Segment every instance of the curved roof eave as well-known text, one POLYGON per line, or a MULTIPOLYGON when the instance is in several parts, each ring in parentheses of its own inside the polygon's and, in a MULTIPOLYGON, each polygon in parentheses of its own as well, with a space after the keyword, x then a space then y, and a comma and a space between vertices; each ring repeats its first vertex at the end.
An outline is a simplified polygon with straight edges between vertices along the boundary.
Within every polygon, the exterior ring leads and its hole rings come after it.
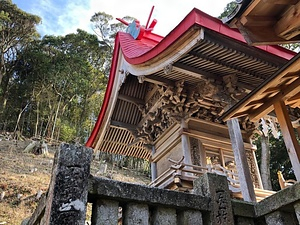
MULTIPOLYGON (((161 54, 169 47, 181 37, 184 33, 188 31, 191 27, 196 26, 214 31, 241 42, 246 43, 244 38, 237 29, 232 29, 227 25, 222 23, 222 21, 203 12, 198 9, 194 8, 170 33, 157 44, 155 46, 144 49, 142 53, 138 51, 133 51, 131 50, 137 46, 128 47, 127 42, 122 42, 120 43, 122 51, 127 62, 132 65, 137 65, 142 66, 147 62, 155 60, 155 58, 161 54)), ((296 53, 282 47, 278 46, 272 46, 254 46, 257 48, 285 59, 290 60, 296 53)), ((138 47, 140 44, 137 41, 138 47)), ((135 43, 131 42, 130 44, 135 43)))
POLYGON ((118 65, 120 48, 119 35, 116 35, 115 41, 115 45, 113 53, 112 63, 111 64, 111 68, 107 85, 102 105, 96 122, 89 138, 85 145, 85 146, 90 147, 94 147, 95 141, 101 126, 103 125, 103 121, 110 102, 111 96, 115 81, 117 66, 118 65))

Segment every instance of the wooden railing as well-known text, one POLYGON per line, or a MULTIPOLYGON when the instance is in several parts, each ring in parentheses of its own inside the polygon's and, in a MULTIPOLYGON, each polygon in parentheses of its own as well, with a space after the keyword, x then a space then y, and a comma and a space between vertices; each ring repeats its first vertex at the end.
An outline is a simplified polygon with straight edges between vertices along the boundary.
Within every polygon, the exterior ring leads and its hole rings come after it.
MULTIPOLYGON (((241 192, 240 183, 238 178, 238 174, 232 171, 225 168, 218 164, 214 165, 209 164, 205 167, 191 164, 187 164, 180 161, 176 162, 173 160, 169 160, 174 163, 168 170, 163 173, 149 184, 149 186, 163 188, 168 187, 172 183, 178 184, 182 180, 190 181, 191 182, 206 173, 212 173, 224 176, 226 177, 228 181, 229 189, 231 192, 232 197, 239 199, 243 199, 241 192)), ((262 189, 258 188, 254 188, 256 196, 256 200, 259 201, 277 192, 262 189)), ((192 186, 189 188, 192 189, 192 186)))
MULTIPOLYGON (((99 225, 118 224, 131 225, 139 224, 176 225, 191 225, 197 224, 202 225, 215 224, 230 225, 235 224, 239 225, 246 224, 300 224, 300 183, 295 184, 257 203, 252 203, 231 199, 227 177, 208 172, 194 180, 194 186, 193 193, 187 193, 122 182, 90 176, 86 168, 90 165, 91 150, 74 146, 64 145, 58 152, 55 161, 50 188, 47 194, 41 201, 36 211, 26 224, 61 225, 76 224, 85 225, 87 201, 92 205, 91 225, 99 225), (82 166, 83 161, 87 163, 82 166)), ((188 170, 182 172, 192 172, 188 170)))

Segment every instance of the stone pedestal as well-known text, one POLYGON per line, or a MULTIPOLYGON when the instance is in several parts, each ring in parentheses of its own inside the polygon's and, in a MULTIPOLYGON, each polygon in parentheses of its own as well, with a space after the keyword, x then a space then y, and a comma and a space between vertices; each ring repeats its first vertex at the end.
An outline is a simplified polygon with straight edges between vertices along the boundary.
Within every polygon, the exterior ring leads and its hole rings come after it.
POLYGON ((206 223, 216 225, 220 224, 221 225, 230 225, 234 224, 234 216, 233 216, 231 200, 228 184, 227 178, 225 176, 221 176, 216 174, 206 173, 194 181, 194 193, 202 196, 211 197, 211 207, 212 207, 210 215, 206 218, 206 223))

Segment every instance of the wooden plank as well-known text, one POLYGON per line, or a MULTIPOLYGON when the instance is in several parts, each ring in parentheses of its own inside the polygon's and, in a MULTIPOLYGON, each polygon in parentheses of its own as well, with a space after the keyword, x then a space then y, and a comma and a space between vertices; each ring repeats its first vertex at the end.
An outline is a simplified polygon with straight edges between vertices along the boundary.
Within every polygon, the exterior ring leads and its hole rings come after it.
POLYGON ((289 156, 296 177, 299 182, 300 178, 300 162, 299 164, 300 156, 300 147, 295 135, 294 128, 293 130, 292 124, 289 117, 288 112, 285 105, 283 101, 278 101, 274 103, 274 107, 277 118, 280 125, 281 130, 284 140, 289 156))
POLYGON ((298 4, 292 6, 285 12, 281 18, 276 24, 274 28, 275 28, 275 31, 278 36, 287 40, 289 40, 294 37, 300 34, 300 2, 296 3, 298 4))
POLYGON ((229 130, 230 137, 234 154, 235 160, 236 165, 239 176, 239 178, 241 189, 242 194, 245 201, 254 202, 256 202, 256 198, 254 190, 253 182, 251 178, 251 175, 249 167, 247 162, 247 158, 244 145, 242 136, 239 124, 238 119, 234 118, 227 121, 227 123, 229 130))

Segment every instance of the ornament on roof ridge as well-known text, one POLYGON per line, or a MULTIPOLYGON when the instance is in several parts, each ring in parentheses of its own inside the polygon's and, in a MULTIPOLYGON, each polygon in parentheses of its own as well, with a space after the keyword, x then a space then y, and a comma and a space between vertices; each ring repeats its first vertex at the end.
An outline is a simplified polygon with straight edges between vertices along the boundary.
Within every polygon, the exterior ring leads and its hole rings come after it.
POLYGON ((118 18, 115 18, 119 21, 128 26, 126 32, 130 34, 134 39, 139 40, 143 38, 145 34, 150 33, 151 33, 155 26, 157 22, 156 18, 155 20, 154 18, 150 25, 149 24, 150 19, 152 15, 154 8, 154 6, 153 6, 150 12, 146 26, 141 25, 139 20, 134 20, 133 22, 129 23, 122 19, 118 18))

